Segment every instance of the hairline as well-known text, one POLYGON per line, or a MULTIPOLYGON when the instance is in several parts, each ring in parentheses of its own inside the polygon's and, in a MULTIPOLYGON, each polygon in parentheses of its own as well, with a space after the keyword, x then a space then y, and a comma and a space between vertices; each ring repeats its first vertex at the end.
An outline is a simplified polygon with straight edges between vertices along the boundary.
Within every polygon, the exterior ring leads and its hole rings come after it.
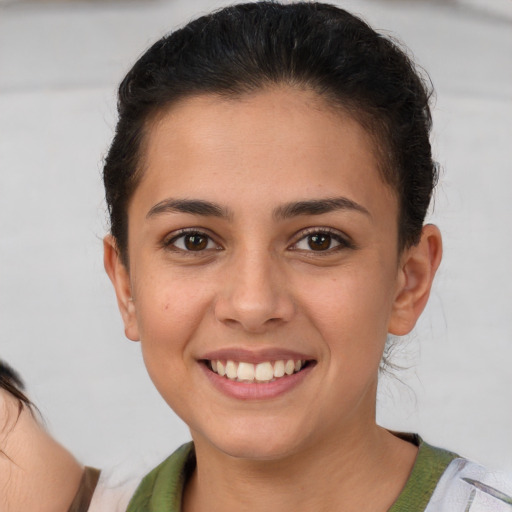
POLYGON ((354 98, 343 98, 343 101, 327 91, 320 91, 314 85, 303 80, 281 78, 277 80, 262 79, 258 85, 240 84, 237 89, 205 90, 199 89, 179 94, 174 98, 170 98, 164 103, 153 105, 146 114, 141 126, 139 147, 137 149, 137 163, 134 172, 130 178, 129 189, 123 213, 125 224, 125 230, 124 247, 120 247, 115 236, 117 249, 126 268, 129 269, 129 256, 128 252, 129 238, 129 219, 128 210, 134 195, 143 180, 147 170, 147 157, 151 134, 157 124, 171 112, 177 106, 191 99, 203 97, 216 97, 223 101, 239 101, 259 93, 285 88, 313 93, 317 100, 316 105, 319 110, 337 117, 342 116, 347 116, 358 124, 369 139, 382 183, 390 189, 396 197, 398 206, 397 224, 398 228, 397 245, 399 254, 410 245, 402 237, 401 228, 403 208, 399 191, 398 172, 392 169, 395 165, 391 143, 387 134, 387 123, 383 122, 383 116, 373 112, 374 108, 354 98))

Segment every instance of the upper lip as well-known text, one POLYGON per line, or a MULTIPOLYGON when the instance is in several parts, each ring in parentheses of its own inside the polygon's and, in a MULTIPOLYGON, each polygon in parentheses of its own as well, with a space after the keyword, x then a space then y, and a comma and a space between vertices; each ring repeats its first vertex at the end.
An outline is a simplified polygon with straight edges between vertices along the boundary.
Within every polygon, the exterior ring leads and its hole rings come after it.
POLYGON ((278 348, 274 348, 250 350, 242 348, 225 348, 207 352, 197 359, 202 360, 230 360, 240 362, 244 362, 256 364, 267 361, 290 360, 313 360, 314 358, 309 355, 302 353, 285 349, 278 348))

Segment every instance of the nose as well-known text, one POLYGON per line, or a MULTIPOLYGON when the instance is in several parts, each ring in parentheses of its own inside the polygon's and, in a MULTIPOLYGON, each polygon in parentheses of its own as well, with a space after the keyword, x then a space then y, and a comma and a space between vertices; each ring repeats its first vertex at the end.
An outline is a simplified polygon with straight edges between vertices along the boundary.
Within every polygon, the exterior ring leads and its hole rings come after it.
POLYGON ((218 320, 232 327, 240 328, 250 333, 262 333, 274 327, 290 321, 294 314, 295 308, 285 274, 279 264, 270 252, 263 250, 258 252, 244 251, 235 257, 231 264, 227 266, 215 305, 215 315, 218 320))

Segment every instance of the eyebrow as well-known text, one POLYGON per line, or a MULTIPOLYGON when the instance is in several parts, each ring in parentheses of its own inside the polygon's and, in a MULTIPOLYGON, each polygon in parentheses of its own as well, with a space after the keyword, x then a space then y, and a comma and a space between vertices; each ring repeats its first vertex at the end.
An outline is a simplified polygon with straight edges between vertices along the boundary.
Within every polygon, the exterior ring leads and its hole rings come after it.
POLYGON ((334 198, 329 198, 292 202, 281 206, 275 209, 273 213, 274 217, 278 219, 287 219, 293 217, 305 215, 319 215, 335 211, 344 210, 359 212, 371 217, 370 213, 366 208, 352 200, 345 197, 338 197, 334 198))
POLYGON ((162 201, 153 206, 146 215, 146 218, 150 218, 165 213, 185 213, 202 216, 209 216, 225 218, 231 217, 231 214, 229 210, 219 205, 208 201, 193 199, 174 199, 170 198, 162 201))
MULTIPOLYGON (((280 220, 288 219, 293 217, 309 215, 319 215, 335 211, 346 210, 359 212, 371 217, 370 213, 366 208, 352 200, 344 197, 339 197, 335 198, 329 198, 299 201, 287 203, 274 209, 273 213, 273 217, 280 220)), ((229 218, 233 216, 229 209, 215 203, 203 200, 195 199, 178 199, 168 198, 158 203, 151 208, 145 218, 150 218, 161 214, 170 213, 184 213, 201 216, 210 216, 222 218, 229 218)))

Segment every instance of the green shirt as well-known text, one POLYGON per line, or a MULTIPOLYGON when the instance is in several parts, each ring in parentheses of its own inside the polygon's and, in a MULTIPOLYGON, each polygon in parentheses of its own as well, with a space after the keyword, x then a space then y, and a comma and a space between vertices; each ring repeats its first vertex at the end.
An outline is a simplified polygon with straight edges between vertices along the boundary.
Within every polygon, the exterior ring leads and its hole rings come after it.
MULTIPOLYGON (((195 467, 195 454, 192 442, 183 445, 145 477, 139 486, 128 507, 127 512, 180 512, 182 494, 185 484, 195 467)), ((411 474, 404 488, 389 512, 423 512, 427 505, 442 474, 450 463, 457 455, 441 449, 433 447, 424 442, 417 436, 413 436, 413 442, 419 446, 417 458, 411 474)))

